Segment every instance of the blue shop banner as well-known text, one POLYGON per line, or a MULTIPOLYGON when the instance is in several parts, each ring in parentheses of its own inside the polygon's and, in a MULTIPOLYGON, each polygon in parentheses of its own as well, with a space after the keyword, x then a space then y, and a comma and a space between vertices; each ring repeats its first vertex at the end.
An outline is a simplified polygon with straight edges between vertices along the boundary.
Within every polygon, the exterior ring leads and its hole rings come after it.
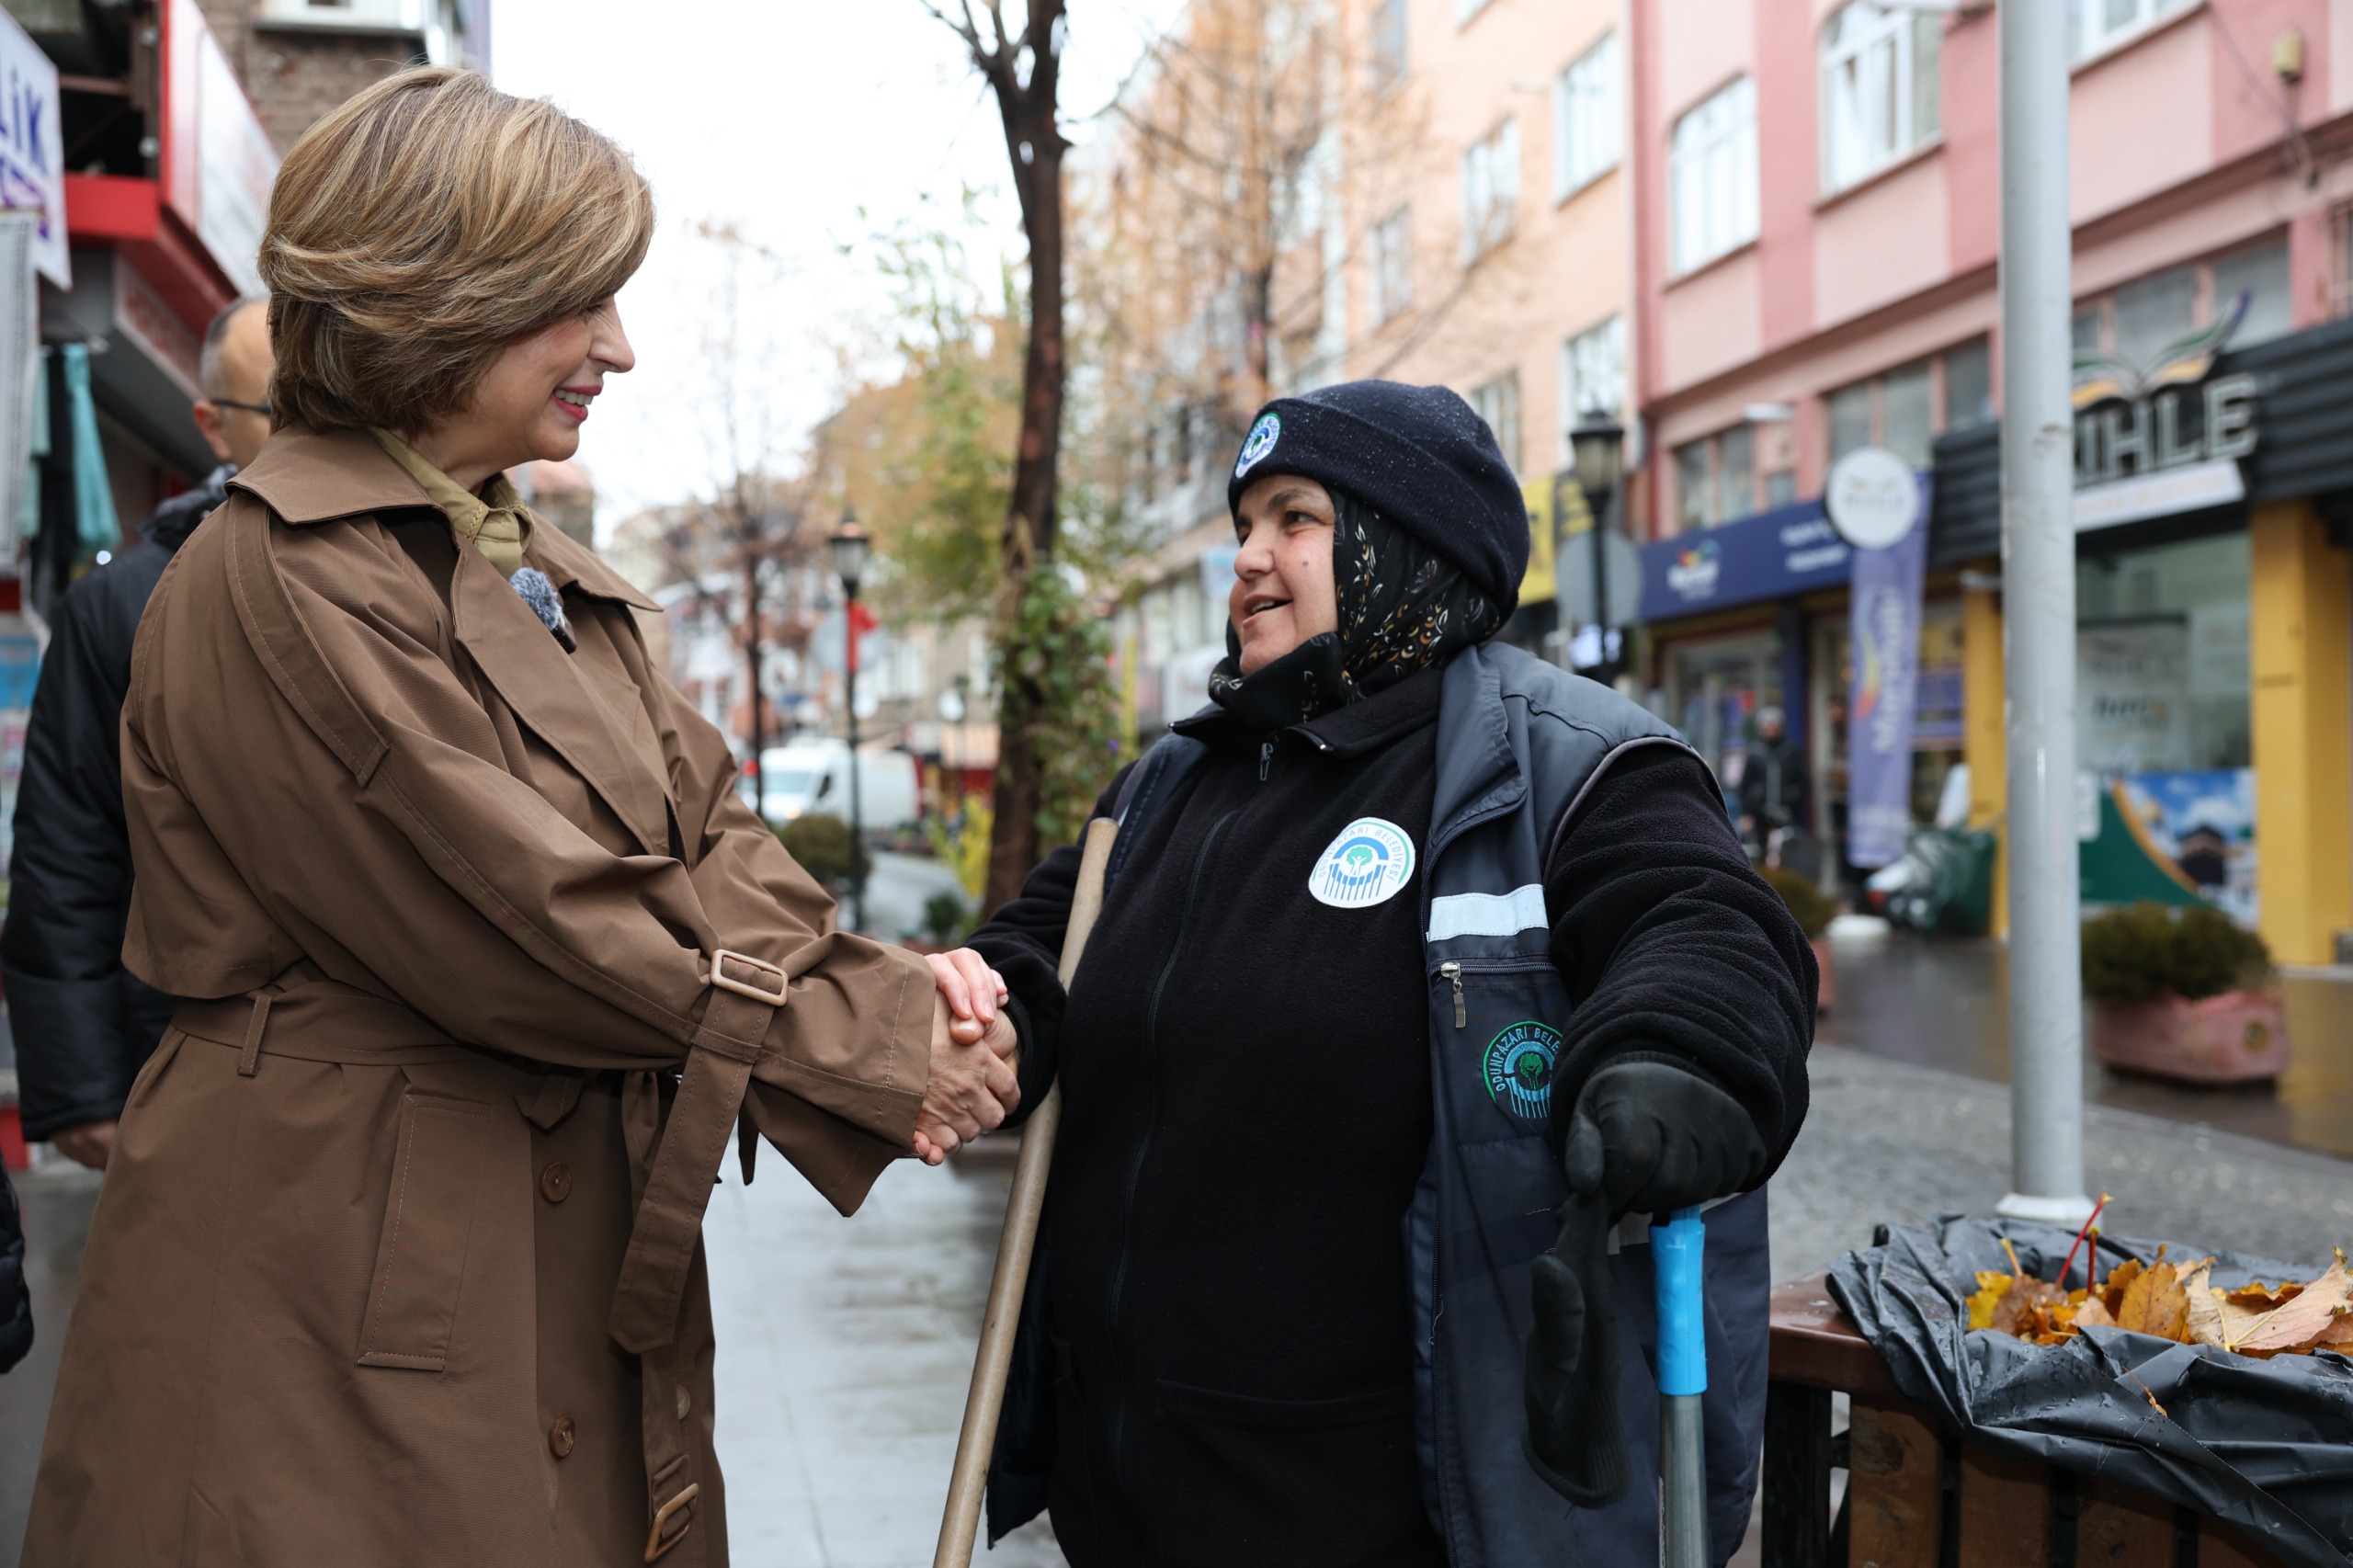
POLYGON ((1642 546, 1643 588, 1639 619, 1647 624, 1846 584, 1854 551, 1830 524, 1819 499, 1800 502, 1741 520, 1642 546))
POLYGON ((1911 824, 1911 786, 1927 526, 1925 476, 1919 517, 1901 539, 1887 547, 1855 550, 1849 622, 1852 675, 1849 696, 1848 859, 1859 868, 1875 869, 1893 863, 1904 854, 1911 824))

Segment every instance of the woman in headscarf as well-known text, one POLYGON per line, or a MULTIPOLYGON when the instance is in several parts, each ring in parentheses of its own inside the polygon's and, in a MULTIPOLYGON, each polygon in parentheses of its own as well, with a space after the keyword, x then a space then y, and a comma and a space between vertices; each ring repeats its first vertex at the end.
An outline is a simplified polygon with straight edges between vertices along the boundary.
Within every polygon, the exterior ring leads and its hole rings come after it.
POLYGON ((1711 1475, 1718 1560, 1737 1546, 1756 1478, 1768 1276, 1762 1186, 1802 1123, 1815 976, 1807 943, 1740 850, 1711 774, 1673 732, 1614 693, 1490 640, 1514 607, 1529 542, 1522 495, 1486 425, 1451 392, 1362 381, 1268 404, 1239 452, 1229 493, 1238 543, 1228 649, 1204 709, 1117 779, 1097 812, 1121 820, 1110 893, 1068 995, 1054 976, 1078 857, 1059 850, 961 950, 933 961, 949 1005, 1019 1046, 1028 1104, 1058 1076, 1066 1105, 1022 1358, 1039 1375, 1011 1391, 992 1474, 994 1534, 1045 1506, 1074 1564, 1514 1568, 1655 1561, 1655 1392, 1641 1346, 1651 1336, 1647 1253, 1627 1216, 1726 1199, 1710 1216, 1711 1475))

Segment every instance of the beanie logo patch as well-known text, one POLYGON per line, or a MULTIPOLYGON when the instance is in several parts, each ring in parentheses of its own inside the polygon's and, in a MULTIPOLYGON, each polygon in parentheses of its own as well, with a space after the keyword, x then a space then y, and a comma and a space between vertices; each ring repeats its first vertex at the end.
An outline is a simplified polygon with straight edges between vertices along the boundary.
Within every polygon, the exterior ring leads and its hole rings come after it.
POLYGON ((1307 881, 1310 893, 1320 903, 1341 909, 1365 908, 1385 902, 1404 888, 1415 869, 1415 854, 1412 841, 1397 825, 1378 817, 1364 817, 1348 824, 1318 858, 1307 881))
POLYGON ((1274 449, 1279 437, 1281 426, 1279 415, 1267 412, 1254 425, 1242 448, 1234 471, 1234 479, 1241 479, 1274 449))

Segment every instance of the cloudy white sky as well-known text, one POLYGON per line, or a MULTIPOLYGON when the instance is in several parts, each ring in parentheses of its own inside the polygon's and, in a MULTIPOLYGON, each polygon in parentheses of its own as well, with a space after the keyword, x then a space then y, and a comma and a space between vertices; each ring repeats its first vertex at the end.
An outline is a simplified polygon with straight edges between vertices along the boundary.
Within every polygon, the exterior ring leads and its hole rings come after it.
MULTIPOLYGON (((585 432, 581 457, 597 480, 601 527, 645 506, 709 491, 717 465, 710 435, 709 352, 719 254, 697 225, 730 222, 778 256, 781 278, 745 307, 740 341, 751 348, 783 427, 799 432, 823 415, 841 381, 840 355, 871 342, 888 310, 883 287, 840 247, 935 211, 952 213, 966 185, 978 189, 987 230, 972 251, 985 277, 1021 247, 996 113, 950 35, 914 0, 494 0, 494 75, 507 91, 548 97, 629 147, 656 189, 662 224, 646 266, 620 300, 639 368, 610 382, 585 432)), ((1063 103, 1076 141, 1178 0, 1074 0, 1063 103)))

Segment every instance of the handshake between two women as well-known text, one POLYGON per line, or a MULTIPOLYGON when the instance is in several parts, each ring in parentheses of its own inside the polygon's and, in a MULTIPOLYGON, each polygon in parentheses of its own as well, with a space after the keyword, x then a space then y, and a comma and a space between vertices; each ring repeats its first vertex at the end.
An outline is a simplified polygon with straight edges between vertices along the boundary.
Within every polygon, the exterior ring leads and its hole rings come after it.
POLYGON ((1018 1037, 1003 1006, 1008 994, 1003 979, 970 949, 927 958, 937 985, 928 1078, 913 1140, 914 1152, 928 1165, 938 1165, 964 1143, 1003 1125, 1022 1103, 1017 1079, 1018 1037))

